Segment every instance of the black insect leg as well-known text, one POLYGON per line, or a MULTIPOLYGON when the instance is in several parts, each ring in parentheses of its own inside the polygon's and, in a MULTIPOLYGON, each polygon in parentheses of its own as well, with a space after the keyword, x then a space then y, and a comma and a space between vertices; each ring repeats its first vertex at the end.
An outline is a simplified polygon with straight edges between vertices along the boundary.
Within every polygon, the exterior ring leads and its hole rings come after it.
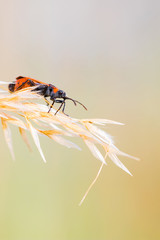
MULTIPOLYGON (((54 99, 52 104, 49 109, 48 114, 50 112, 55 102, 56 103, 61 103, 62 105, 63 101, 64 100, 56 100, 54 99)), ((61 105, 61 107, 62 107, 62 106, 61 105)), ((57 112, 56 111, 56 113, 57 113, 57 112)))
POLYGON ((48 111, 48 114, 50 112, 55 102, 55 101, 54 99, 48 111))
POLYGON ((55 101, 60 103, 61 102, 61 104, 57 111, 56 110, 55 115, 59 112, 63 105, 65 101, 65 100, 62 101, 63 100, 59 100, 55 101))
POLYGON ((55 100, 55 103, 60 103, 64 102, 64 100, 55 100))
POLYGON ((62 108, 63 115, 64 113, 66 116, 70 116, 68 115, 64 112, 66 104, 64 100, 63 110, 62 108))
POLYGON ((62 111, 65 115, 64 111, 65 109, 65 105, 66 105, 64 100, 64 103, 62 111))

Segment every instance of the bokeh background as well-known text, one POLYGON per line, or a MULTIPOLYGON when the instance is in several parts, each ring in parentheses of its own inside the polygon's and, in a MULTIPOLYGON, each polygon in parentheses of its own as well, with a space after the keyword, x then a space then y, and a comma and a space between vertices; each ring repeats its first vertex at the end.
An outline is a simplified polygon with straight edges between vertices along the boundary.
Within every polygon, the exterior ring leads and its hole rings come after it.
POLYGON ((41 138, 41 144, 47 160, 45 165, 31 139, 30 140, 34 151, 29 152, 19 135, 17 130, 12 126, 12 132, 16 161, 13 162, 4 140, 2 130, 0 136, 0 240, 7 240, 73 240, 141 240, 160 239, 160 143, 160 9, 160 2, 152 0, 113 1, 103 0, 83 0, 79 1, 69 0, 37 0, 19 1, 1 0, 0 13, 0 81, 13 81, 17 75, 29 76, 36 79, 53 84, 66 91, 68 95, 81 101, 88 107, 88 112, 84 111, 80 106, 76 108, 69 102, 67 106, 67 111, 71 116, 81 118, 105 118, 123 122, 126 126, 106 126, 106 131, 112 135, 118 148, 126 152, 141 158, 140 162, 124 158, 120 158, 132 173, 134 177, 131 177, 117 167, 107 158, 108 165, 103 170, 97 182, 82 206, 78 208, 78 203, 100 167, 100 162, 93 157, 85 145, 81 141, 74 139, 82 147, 83 151, 71 150, 57 144, 45 138, 41 138))

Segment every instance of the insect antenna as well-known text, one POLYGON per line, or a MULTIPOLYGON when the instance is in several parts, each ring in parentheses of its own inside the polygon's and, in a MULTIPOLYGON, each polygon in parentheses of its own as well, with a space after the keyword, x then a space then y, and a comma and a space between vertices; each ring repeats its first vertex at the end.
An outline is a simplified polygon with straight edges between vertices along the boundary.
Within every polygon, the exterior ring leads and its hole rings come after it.
POLYGON ((67 97, 63 98, 66 99, 73 101, 74 104, 77 105, 76 103, 80 104, 82 106, 84 106, 82 107, 86 110, 88 109, 80 102, 71 98, 67 97))

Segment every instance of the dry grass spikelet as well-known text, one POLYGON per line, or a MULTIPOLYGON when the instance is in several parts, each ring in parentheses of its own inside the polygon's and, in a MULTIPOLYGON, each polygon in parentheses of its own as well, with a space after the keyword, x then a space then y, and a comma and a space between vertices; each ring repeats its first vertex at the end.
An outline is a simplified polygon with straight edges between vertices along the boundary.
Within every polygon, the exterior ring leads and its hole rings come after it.
POLYGON ((69 148, 75 148, 80 150, 79 146, 65 138, 65 136, 74 137, 78 137, 82 139, 89 149, 95 158, 101 161, 101 166, 96 177, 88 189, 81 201, 80 204, 81 205, 88 193, 91 188, 97 179, 103 167, 106 163, 105 158, 108 156, 115 164, 126 172, 131 175, 129 171, 118 158, 119 155, 125 156, 131 158, 138 160, 138 158, 133 157, 121 151, 115 146, 111 137, 104 131, 100 129, 100 126, 104 126, 106 124, 113 124, 124 125, 121 123, 110 120, 102 119, 77 119, 69 117, 60 112, 56 115, 54 115, 57 110, 53 108, 49 114, 48 111, 48 107, 43 104, 37 103, 37 99, 43 98, 34 92, 31 92, 29 88, 10 94, 5 86, 9 82, 0 82, 0 116, 5 139, 10 151, 13 159, 15 158, 12 144, 11 132, 9 127, 10 123, 18 128, 22 138, 30 149, 30 145, 26 135, 26 131, 30 132, 33 138, 33 140, 44 162, 46 162, 46 160, 41 147, 39 139, 39 135, 44 135, 65 146, 69 148), (102 146, 104 150, 104 156, 97 147, 102 146))

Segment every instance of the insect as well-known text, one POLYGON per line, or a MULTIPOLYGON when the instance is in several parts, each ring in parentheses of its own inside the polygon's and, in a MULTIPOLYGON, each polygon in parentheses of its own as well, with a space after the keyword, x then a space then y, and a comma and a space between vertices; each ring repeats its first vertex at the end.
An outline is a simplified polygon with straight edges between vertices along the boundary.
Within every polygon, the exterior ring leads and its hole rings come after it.
POLYGON ((55 102, 56 103, 60 103, 60 107, 58 109, 55 113, 55 115, 58 113, 61 108, 62 108, 62 112, 66 115, 64 112, 66 104, 66 100, 71 100, 76 106, 77 104, 77 103, 81 105, 87 110, 87 109, 83 104, 78 101, 71 98, 67 97, 65 92, 64 91, 59 89, 53 85, 51 84, 47 84, 31 78, 19 76, 15 79, 17 80, 7 86, 10 92, 15 92, 22 89, 34 86, 38 86, 32 90, 30 91, 34 91, 36 92, 40 95, 44 96, 45 100, 48 100, 45 98, 50 97, 50 100, 53 101, 48 111, 48 113, 50 112, 55 102))

